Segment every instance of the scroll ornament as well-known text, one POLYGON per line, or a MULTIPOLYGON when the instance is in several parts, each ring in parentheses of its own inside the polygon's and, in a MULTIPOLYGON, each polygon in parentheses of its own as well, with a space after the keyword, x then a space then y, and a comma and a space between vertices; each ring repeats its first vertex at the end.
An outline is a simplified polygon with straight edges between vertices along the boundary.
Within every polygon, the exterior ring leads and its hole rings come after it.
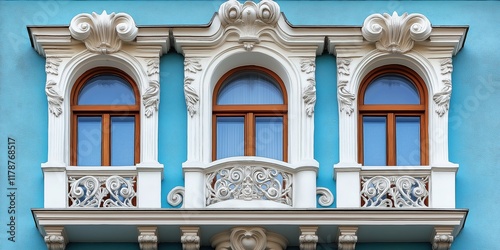
POLYGON ((84 42, 88 50, 94 53, 105 54, 109 54, 114 53, 120 50, 122 45, 122 41, 129 42, 134 40, 138 33, 138 29, 136 26, 134 21, 130 15, 123 13, 112 13, 108 15, 105 10, 100 15, 94 12, 91 15, 86 13, 75 16, 70 23, 70 33, 73 38, 84 42))

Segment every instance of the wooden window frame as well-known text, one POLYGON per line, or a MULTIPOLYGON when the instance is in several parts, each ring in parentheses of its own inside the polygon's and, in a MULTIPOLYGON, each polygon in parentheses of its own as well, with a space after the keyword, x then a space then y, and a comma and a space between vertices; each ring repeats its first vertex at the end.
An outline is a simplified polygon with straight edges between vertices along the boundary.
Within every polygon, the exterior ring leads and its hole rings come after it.
POLYGON ((127 74, 119 69, 108 67, 98 67, 90 70, 81 75, 77 80, 72 90, 71 97, 71 149, 70 162, 72 166, 77 166, 78 142, 78 117, 92 116, 93 117, 101 117, 101 166, 111 166, 111 134, 109 131, 111 127, 111 117, 134 117, 134 164, 139 163, 140 159, 140 97, 138 88, 134 80, 127 74), (135 105, 78 105, 78 97, 80 92, 87 82, 93 78, 102 75, 113 75, 121 78, 130 84, 133 90, 135 98, 135 105))
POLYGON ((401 65, 387 65, 372 70, 363 80, 360 86, 358 98, 358 160, 360 164, 364 165, 363 124, 363 116, 371 116, 386 117, 386 166, 397 166, 396 149, 396 117, 409 116, 416 117, 420 117, 420 165, 428 165, 429 160, 428 141, 428 92, 424 81, 418 74, 409 68, 401 65), (388 105, 372 104, 364 104, 365 93, 368 86, 376 79, 385 75, 396 75, 404 77, 414 84, 418 92, 420 99, 420 104, 392 104, 388 105))
POLYGON ((212 117, 212 159, 213 161, 217 160, 217 117, 244 117, 244 156, 255 156, 256 147, 255 146, 255 117, 282 117, 283 121, 283 161, 288 162, 288 102, 286 89, 284 83, 278 75, 270 70, 262 67, 251 65, 253 66, 244 66, 233 69, 229 71, 220 78, 215 87, 213 92, 212 117), (222 87, 228 78, 236 73, 249 70, 252 71, 258 71, 272 78, 279 87, 283 96, 283 104, 259 104, 237 105, 217 105, 217 98, 222 87))

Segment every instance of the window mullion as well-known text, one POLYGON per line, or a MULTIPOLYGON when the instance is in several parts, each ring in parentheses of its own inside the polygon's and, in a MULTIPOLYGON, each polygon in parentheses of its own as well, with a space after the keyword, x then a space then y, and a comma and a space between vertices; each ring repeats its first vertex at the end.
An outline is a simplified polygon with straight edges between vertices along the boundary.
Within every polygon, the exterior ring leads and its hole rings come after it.
POLYGON ((393 113, 388 113, 387 118, 387 165, 390 166, 395 166, 396 164, 396 139, 395 118, 395 114, 393 113))
POLYGON ((251 156, 255 156, 255 117, 254 113, 247 113, 245 121, 245 139, 244 137, 245 143, 245 155, 251 156))
POLYGON ((111 152, 110 143, 111 136, 110 125, 111 121, 110 123, 111 117, 110 119, 110 114, 103 114, 102 117, 102 144, 101 146, 102 150, 101 161, 103 166, 110 166, 110 150, 111 152))

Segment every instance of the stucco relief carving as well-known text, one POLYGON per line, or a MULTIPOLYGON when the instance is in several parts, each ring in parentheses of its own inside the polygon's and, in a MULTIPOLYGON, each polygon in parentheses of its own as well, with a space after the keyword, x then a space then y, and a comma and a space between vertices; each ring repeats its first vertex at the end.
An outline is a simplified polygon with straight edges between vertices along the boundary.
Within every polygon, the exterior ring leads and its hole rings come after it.
POLYGON ((158 81, 154 80, 153 80, 149 82, 149 86, 146 90, 143 95, 143 104, 145 107, 145 116, 149 118, 150 117, 151 117, 154 112, 158 110, 159 102, 159 92, 160 86, 158 81))
POLYGON ((64 250, 66 246, 66 242, 64 236, 60 235, 48 235, 44 237, 44 240, 48 249, 51 250, 64 250))
POLYGON ((355 248, 356 243, 358 239, 356 235, 346 234, 345 235, 341 235, 339 236, 338 249, 341 250, 354 250, 355 248))
POLYGON ((199 100, 199 96, 196 90, 193 88, 192 83, 195 80, 193 75, 202 70, 202 67, 198 59, 186 58, 184 62, 185 79, 184 80, 184 89, 185 99, 188 111, 191 117, 192 117, 196 114, 197 110, 196 106, 199 100))
POLYGON ((432 243, 432 249, 435 250, 448 250, 450 249, 453 242, 454 238, 452 235, 446 234, 438 234, 434 236, 432 243))
POLYGON ((170 205, 175 207, 176 206, 180 205, 183 201, 183 198, 185 194, 185 188, 180 186, 176 186, 178 187, 174 187, 168 194, 167 197, 167 201, 170 205))
POLYGON ((451 96, 452 88, 451 78, 451 74, 453 70, 452 59, 448 58, 441 62, 441 74, 446 78, 442 80, 444 86, 439 93, 434 94, 433 99, 438 106, 436 112, 441 118, 449 109, 449 105, 451 96))
POLYGON ((319 239, 317 235, 313 234, 303 234, 299 236, 300 250, 316 250, 317 243, 319 239))
POLYGON ((265 229, 256 227, 254 228, 246 228, 242 227, 240 228, 234 228, 231 233, 230 238, 231 246, 231 250, 245 250, 249 249, 258 250, 265 250, 267 241, 266 233, 265 229))
POLYGON ((138 30, 133 19, 130 15, 123 13, 112 13, 108 15, 104 10, 100 15, 94 12, 91 14, 84 13, 78 15, 73 18, 70 24, 70 33, 73 38, 84 42, 88 50, 94 53, 104 54, 108 54, 116 52, 120 50, 122 45, 122 41, 132 41, 137 37, 138 30))
POLYGON ((159 59, 155 58, 147 61, 147 72, 148 76, 150 76, 154 75, 159 74, 159 59))
POLYGON ((61 106, 64 100, 64 99, 58 92, 57 87, 57 83, 52 80, 48 80, 46 84, 45 90, 47 97, 48 102, 48 106, 50 113, 51 113, 57 117, 62 113, 62 108, 61 106))
POLYGON ((229 29, 234 28, 239 34, 239 42, 243 44, 245 49, 249 51, 252 50, 256 43, 259 43, 259 33, 264 27, 268 26, 272 27, 276 25, 280 15, 280 9, 278 4, 271 0, 263 0, 257 4, 247 0, 243 5, 236 0, 229 0, 221 5, 218 13, 222 24, 229 27, 229 29))
POLYGON ((317 196, 318 194, 319 196, 318 202, 320 206, 326 207, 332 205, 334 200, 334 197, 330 190, 327 188, 321 187, 317 187, 316 192, 317 196))
POLYGON ((348 115, 351 115, 354 110, 352 106, 355 99, 354 95, 348 91, 347 86, 349 82, 350 69, 349 66, 351 62, 351 59, 344 59, 338 58, 337 65, 338 76, 337 91, 340 112, 344 112, 348 115))
POLYGON ((58 69, 62 61, 62 59, 55 57, 47 57, 46 60, 45 70, 47 74, 58 75, 58 69))
POLYGON ((432 30, 430 22, 424 15, 418 14, 411 14, 405 13, 400 16, 395 12, 391 15, 387 13, 382 14, 372 14, 365 19, 362 29, 362 34, 364 38, 370 42, 376 42, 376 48, 381 51, 393 53, 404 53, 412 49, 415 41, 424 41, 429 37, 432 30))
POLYGON ((303 99, 306 106, 306 114, 310 117, 313 115, 316 101, 316 87, 314 73, 315 75, 315 60, 313 59, 304 59, 300 61, 301 65, 301 71, 306 74, 311 76, 306 79, 308 83, 306 87, 303 92, 303 99))

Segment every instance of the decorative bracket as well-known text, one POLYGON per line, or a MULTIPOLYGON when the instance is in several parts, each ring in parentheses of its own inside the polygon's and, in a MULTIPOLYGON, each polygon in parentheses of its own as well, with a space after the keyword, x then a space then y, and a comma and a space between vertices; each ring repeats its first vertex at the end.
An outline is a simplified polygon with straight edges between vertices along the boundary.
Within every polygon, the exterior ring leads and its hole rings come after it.
POLYGON ((192 87, 192 83, 195 79, 194 80, 194 75, 198 72, 202 70, 202 67, 198 59, 194 59, 186 58, 184 62, 184 69, 185 73, 184 86, 185 102, 186 100, 187 110, 192 118, 197 111, 196 106, 200 98, 196 90, 192 87))
POLYGON ((147 118, 151 117, 154 112, 158 110, 159 102, 159 94, 160 86, 158 81, 156 80, 152 80, 149 82, 149 86, 146 90, 143 95, 143 104, 145 107, 145 114, 147 118))
POLYGON ((356 235, 358 229, 357 227, 339 226, 339 233, 338 250, 354 250, 355 248, 356 243, 358 239, 356 235))
POLYGON ((313 59, 303 59, 301 62, 301 71, 306 74, 309 75, 313 75, 307 78, 308 83, 309 82, 306 88, 305 88, 303 92, 303 96, 304 102, 306 106, 306 112, 309 117, 313 116, 316 100, 316 90, 315 85, 316 87, 314 73, 315 75, 315 60, 313 59))
POLYGON ((251 51, 255 45, 260 42, 259 36, 261 30, 268 26, 272 27, 276 25, 280 15, 280 9, 278 4, 271 0, 263 0, 257 4, 247 0, 243 5, 236 0, 229 0, 221 5, 218 13, 222 24, 228 29, 235 29, 238 34, 239 32, 239 42, 244 45, 244 47, 247 51, 251 51))
POLYGON ((376 48, 381 51, 393 53, 404 53, 412 49, 414 45, 414 41, 424 41, 429 37, 432 30, 432 27, 429 20, 423 14, 411 14, 405 13, 400 16, 395 12, 393 12, 392 16, 386 13, 382 14, 374 14, 367 17, 364 22, 362 29, 362 34, 364 38, 370 42, 376 42, 376 48))
POLYGON ((62 227, 45 227, 46 235, 44 238, 44 240, 49 250, 64 250, 66 246, 67 242, 67 237, 65 236, 65 232, 64 227, 60 226, 62 227))
POLYGON ((300 227, 301 233, 299 237, 300 246, 300 250, 315 250, 319 239, 317 235, 316 234, 318 227, 300 227))
POLYGON ((181 232, 182 234, 181 238, 181 242, 183 247, 183 250, 197 250, 201 247, 200 246, 199 227, 180 227, 181 232))
POLYGON ((454 238, 451 234, 453 230, 453 228, 443 227, 436 227, 435 230, 435 234, 431 241, 433 250, 448 250, 450 249, 453 242, 454 238))
POLYGON ((70 24, 70 33, 73 38, 84 42, 88 50, 94 53, 105 54, 109 54, 114 53, 120 50, 122 45, 122 41, 130 42, 134 40, 138 34, 138 30, 133 19, 130 15, 123 13, 112 13, 108 15, 105 10, 100 15, 94 12, 91 14, 79 14, 73 18, 70 24))
POLYGON ((138 227, 138 230, 139 234, 138 239, 139 245, 141 250, 157 250, 158 246, 157 227, 138 227))
POLYGON ((451 96, 452 88, 451 78, 451 74, 453 70, 452 59, 448 58, 441 62, 441 74, 445 77, 442 81, 444 86, 440 92, 434 94, 433 98, 434 102, 438 105, 436 112, 441 118, 449 109, 449 104, 451 96))

